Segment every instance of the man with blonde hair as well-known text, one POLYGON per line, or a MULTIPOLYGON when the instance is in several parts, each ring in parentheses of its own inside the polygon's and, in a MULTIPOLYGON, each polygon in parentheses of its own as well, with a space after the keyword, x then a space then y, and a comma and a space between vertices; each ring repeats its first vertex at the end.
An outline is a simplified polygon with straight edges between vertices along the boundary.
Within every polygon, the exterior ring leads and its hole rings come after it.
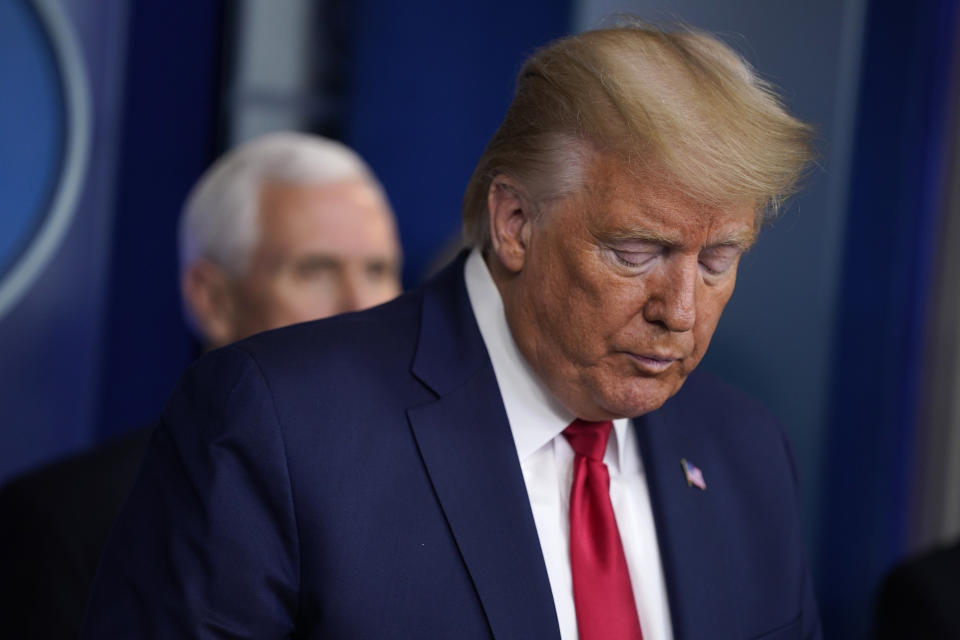
POLYGON ((170 402, 133 496, 116 529, 89 611, 88 637, 135 637, 150 631, 170 636, 436 638, 817 638, 821 633, 798 522, 795 479, 789 448, 775 420, 753 401, 695 370, 734 287, 738 262, 810 162, 809 128, 788 114, 771 88, 725 45, 701 32, 634 25, 590 32, 553 42, 533 55, 521 70, 514 100, 467 187, 463 222, 472 247, 426 286, 376 310, 272 333, 211 354, 191 369, 170 402))

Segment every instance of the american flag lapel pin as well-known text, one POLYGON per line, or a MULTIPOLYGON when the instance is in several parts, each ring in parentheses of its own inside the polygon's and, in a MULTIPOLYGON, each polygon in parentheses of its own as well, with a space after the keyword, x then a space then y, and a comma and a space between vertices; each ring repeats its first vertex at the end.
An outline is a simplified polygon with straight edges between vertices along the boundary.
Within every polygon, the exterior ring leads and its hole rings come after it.
POLYGON ((689 462, 684 458, 680 460, 686 481, 688 486, 694 486, 702 490, 706 491, 706 484, 701 470, 697 467, 689 462))

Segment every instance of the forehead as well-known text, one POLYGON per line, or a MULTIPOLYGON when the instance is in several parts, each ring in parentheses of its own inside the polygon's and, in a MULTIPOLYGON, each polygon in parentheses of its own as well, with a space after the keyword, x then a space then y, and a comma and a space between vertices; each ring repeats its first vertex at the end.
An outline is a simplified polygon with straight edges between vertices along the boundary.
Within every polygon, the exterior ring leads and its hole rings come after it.
POLYGON ((584 186, 580 194, 580 207, 585 225, 596 235, 626 239, 635 238, 657 240, 667 244, 679 245, 732 243, 749 246, 756 237, 756 204, 748 201, 717 203, 706 202, 691 195, 668 175, 652 166, 637 168, 613 154, 596 154, 589 165, 584 186))
POLYGON ((288 248, 305 246, 347 252, 396 251, 396 239, 392 214, 378 190, 361 179, 329 184, 317 184, 268 181, 262 185, 259 196, 260 243, 264 245, 276 245, 288 248))

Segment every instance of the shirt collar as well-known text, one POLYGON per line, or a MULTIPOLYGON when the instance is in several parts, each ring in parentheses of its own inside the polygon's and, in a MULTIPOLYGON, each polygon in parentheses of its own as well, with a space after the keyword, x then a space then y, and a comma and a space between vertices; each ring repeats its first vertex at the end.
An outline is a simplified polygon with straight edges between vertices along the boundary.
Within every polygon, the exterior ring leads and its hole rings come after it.
MULTIPOLYGON (((514 340, 506 319, 502 299, 479 250, 474 247, 466 262, 464 275, 468 296, 489 356, 491 360, 514 440, 521 463, 560 434, 576 417, 560 404, 536 375, 522 355, 514 340)), ((618 443, 616 460, 622 468, 627 419, 614 421, 614 447, 618 443)))
POLYGON ((575 417, 557 401, 534 373, 520 352, 510 332, 500 294, 478 249, 473 249, 465 264, 465 278, 468 295, 493 367, 517 450, 521 462, 557 436, 575 417))

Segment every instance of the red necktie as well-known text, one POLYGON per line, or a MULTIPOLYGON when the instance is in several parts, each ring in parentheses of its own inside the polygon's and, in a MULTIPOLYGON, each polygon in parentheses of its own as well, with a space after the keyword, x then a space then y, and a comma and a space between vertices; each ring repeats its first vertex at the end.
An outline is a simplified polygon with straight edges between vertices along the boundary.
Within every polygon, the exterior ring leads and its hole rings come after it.
POLYGON ((570 555, 576 615, 580 640, 642 640, 642 634, 623 549, 609 495, 609 474, 603 458, 612 422, 588 422, 577 419, 562 432, 575 452, 570 505, 570 555))

